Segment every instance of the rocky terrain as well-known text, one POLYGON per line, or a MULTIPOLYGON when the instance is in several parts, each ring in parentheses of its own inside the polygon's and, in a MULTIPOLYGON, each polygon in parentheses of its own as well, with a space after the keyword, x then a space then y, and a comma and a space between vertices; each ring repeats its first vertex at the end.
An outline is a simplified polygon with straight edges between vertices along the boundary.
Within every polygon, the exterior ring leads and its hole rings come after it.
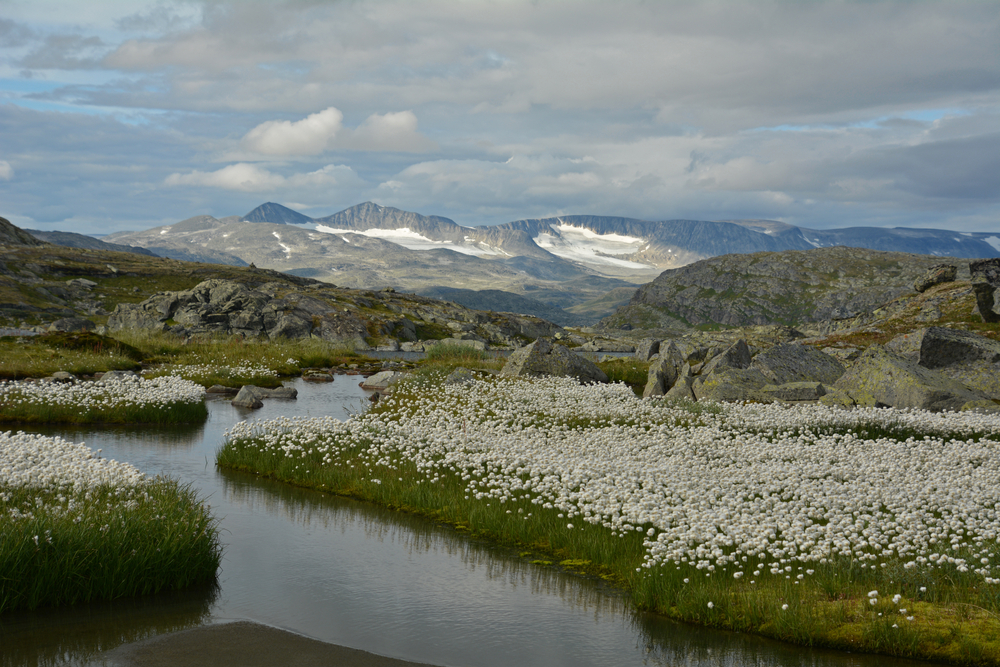
MULTIPOLYGON (((493 226, 468 226, 440 216, 428 216, 367 202, 324 217, 313 218, 270 201, 244 215, 219 218, 200 216, 151 230, 117 233, 104 239, 110 242, 141 246, 163 256, 190 261, 215 262, 269 268, 360 289, 378 289, 389 286, 400 290, 426 292, 434 289, 501 290, 563 308, 593 323, 624 303, 601 301, 609 292, 650 281, 665 269, 674 269, 720 255, 801 250, 839 245, 960 257, 1000 257, 1000 236, 981 233, 955 233, 943 230, 851 228, 828 230, 812 230, 768 220, 699 221, 695 220, 648 221, 621 217, 576 215, 520 220, 493 226)), ((646 312, 644 326, 656 321, 668 329, 677 324, 646 312)), ((723 324, 749 321, 738 314, 723 324)))
POLYGON ((111 251, 129 252, 151 256, 157 256, 153 251, 142 247, 109 243, 87 235, 70 232, 30 230, 24 230, 36 238, 45 242, 60 246, 111 251))
POLYGON ((606 329, 660 328, 675 323, 697 326, 742 326, 756 324, 783 324, 800 326, 805 323, 847 319, 869 312, 905 294, 914 292, 913 282, 935 264, 950 263, 959 267, 959 278, 969 279, 968 260, 840 247, 798 251, 768 252, 716 257, 664 272, 652 282, 639 288, 628 305, 602 321, 601 326, 606 329))
POLYGON ((123 328, 165 329, 184 336, 219 333, 264 337, 315 337, 363 350, 375 347, 420 349, 425 341, 477 347, 509 347, 561 332, 557 325, 532 316, 486 312, 416 295, 395 292, 346 289, 309 278, 264 269, 187 262, 132 253, 47 245, 4 220, 0 231, 0 327, 115 330, 123 328))

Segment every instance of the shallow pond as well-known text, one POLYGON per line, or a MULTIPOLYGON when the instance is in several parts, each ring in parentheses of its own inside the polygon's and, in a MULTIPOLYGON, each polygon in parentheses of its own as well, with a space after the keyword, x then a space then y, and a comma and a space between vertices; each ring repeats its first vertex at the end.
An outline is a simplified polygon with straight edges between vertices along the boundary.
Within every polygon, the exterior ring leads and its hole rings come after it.
POLYGON ((209 418, 203 425, 168 428, 32 428, 103 449, 103 456, 129 462, 150 474, 167 473, 195 486, 221 519, 225 551, 218 587, 102 603, 0 616, 0 665, 100 665, 100 653, 126 642, 201 624, 249 619, 315 638, 384 655, 440 665, 502 666, 615 665, 864 667, 916 665, 920 663, 801 648, 750 636, 683 625, 630 609, 623 595, 597 581, 530 564, 513 553, 471 540, 448 528, 420 518, 215 468, 214 457, 225 430, 240 420, 298 415, 347 417, 367 404, 357 376, 337 376, 334 383, 293 382, 300 395, 294 402, 271 399, 256 413, 237 409, 224 400, 209 400, 209 418))

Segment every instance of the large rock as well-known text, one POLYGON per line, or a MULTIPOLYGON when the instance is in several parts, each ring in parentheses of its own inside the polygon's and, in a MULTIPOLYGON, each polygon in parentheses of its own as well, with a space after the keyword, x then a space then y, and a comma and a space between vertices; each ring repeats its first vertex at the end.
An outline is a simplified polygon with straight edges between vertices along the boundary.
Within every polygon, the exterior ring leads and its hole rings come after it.
POLYGON ((929 327, 916 330, 906 334, 901 334, 887 343, 886 348, 927 368, 935 369, 962 364, 981 362, 992 363, 1000 362, 1000 342, 979 335, 972 332, 941 327, 929 327))
POLYGON ((404 373, 396 371, 382 371, 365 379, 361 384, 361 388, 368 390, 373 390, 384 391, 404 377, 404 373))
POLYGON ((761 393, 766 396, 774 400, 785 401, 816 401, 826 394, 825 386, 820 382, 798 381, 777 385, 769 384, 761 388, 761 393))
POLYGON ((1000 257, 975 261, 970 263, 971 281, 977 302, 977 309, 984 322, 1000 322, 1000 315, 997 311, 997 293, 1000 289, 1000 257))
POLYGON ((649 367, 647 382, 643 392, 643 398, 664 395, 674 386, 680 375, 684 362, 680 349, 671 341, 658 352, 659 356, 649 367))
POLYGON ((966 403, 987 399, 984 395, 974 392, 959 382, 937 371, 923 367, 912 361, 889 351, 879 345, 873 345, 860 356, 849 370, 835 383, 834 387, 847 393, 859 406, 909 408, 916 408, 936 411, 961 409, 966 403))
POLYGON ((501 375, 512 376, 541 377, 546 376, 573 377, 582 383, 593 382, 609 382, 608 376, 592 362, 573 352, 564 346, 557 344, 546 338, 541 338, 532 343, 513 352, 501 371, 501 375))
POLYGON ((725 402, 743 401, 768 402, 772 400, 760 390, 768 384, 768 380, 759 370, 751 368, 739 368, 728 367, 716 369, 708 375, 695 378, 691 388, 697 401, 710 400, 725 402))
POLYGON ((739 339, 729 347, 720 353, 713 355, 701 370, 702 375, 707 375, 716 370, 729 369, 745 369, 750 367, 752 359, 750 350, 745 339, 739 339))
POLYGON ((834 384, 845 372, 845 366, 836 358, 812 347, 804 345, 783 343, 757 355, 750 366, 761 371, 771 384, 780 385, 796 382, 820 382, 826 384, 834 384))
POLYGON ((263 399, 270 398, 297 399, 297 389, 289 387, 280 387, 271 389, 249 385, 244 385, 237 394, 232 403, 233 406, 253 409, 257 409, 263 406, 263 399))
POLYGON ((914 286, 915 291, 922 293, 934 285, 955 281, 957 276, 957 267, 953 265, 943 264, 939 264, 929 268, 926 274, 915 281, 914 286))
POLYGON ((657 339, 644 339, 639 342, 635 349, 635 357, 641 361, 648 361, 655 355, 659 353, 661 342, 657 339))

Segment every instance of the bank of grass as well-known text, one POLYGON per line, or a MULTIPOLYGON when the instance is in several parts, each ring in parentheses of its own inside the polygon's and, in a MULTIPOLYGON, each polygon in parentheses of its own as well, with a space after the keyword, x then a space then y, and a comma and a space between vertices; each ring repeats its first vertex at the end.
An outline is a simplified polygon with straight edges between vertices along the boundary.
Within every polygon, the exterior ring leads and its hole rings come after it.
POLYGON ((156 593, 214 580, 222 555, 216 522, 191 488, 166 478, 156 478, 132 488, 104 486, 81 492, 0 487, 0 612, 156 593))
POLYGON ((78 375, 87 375, 112 370, 128 370, 137 371, 141 369, 141 353, 126 346, 116 345, 118 341, 91 333, 83 334, 54 334, 24 337, 0 336, 0 379, 17 379, 45 377, 57 371, 65 371, 78 375))
MULTIPOLYGON (((978 575, 922 568, 909 570, 900 559, 881 570, 858 561, 834 557, 826 563, 809 565, 790 559, 773 573, 774 557, 751 557, 729 568, 644 567, 643 535, 648 526, 635 526, 635 531, 616 533, 608 528, 567 518, 556 508, 547 509, 531 502, 535 495, 525 490, 509 501, 469 496, 468 482, 460 478, 456 467, 445 467, 430 475, 407 460, 381 451, 376 462, 368 448, 378 443, 379 433, 372 433, 371 438, 341 450, 334 459, 308 446, 291 458, 282 449, 262 449, 262 441, 227 441, 217 454, 218 466, 248 472, 296 485, 368 501, 393 509, 419 514, 453 526, 455 530, 518 549, 528 561, 602 578, 631 592, 635 605, 682 621, 758 634, 799 644, 930 660, 963 665, 1000 665, 1000 586, 986 584, 978 575)), ((399 401, 383 403, 373 409, 391 416, 399 401)), ((702 405, 690 403, 690 419, 698 423, 702 405)), ((396 398, 406 401, 405 385, 397 388, 396 398)))
POLYGON ((142 351, 148 364, 154 365, 146 374, 149 378, 176 373, 206 387, 217 385, 238 387, 248 384, 265 387, 276 387, 281 385, 280 378, 298 375, 303 368, 332 367, 346 364, 367 362, 372 360, 347 347, 316 339, 287 340, 245 339, 238 336, 217 335, 196 337, 188 340, 169 334, 143 331, 130 331, 120 333, 121 340, 142 351))
POLYGON ((432 377, 462 367, 477 370, 496 371, 502 368, 507 359, 492 351, 476 349, 472 347, 443 344, 437 344, 428 348, 415 373, 415 377, 432 377))
POLYGON ((161 405, 118 405, 113 407, 79 406, 64 404, 45 404, 5 402, 0 398, 0 423, 55 423, 78 424, 98 423, 115 424, 139 424, 160 425, 201 422, 207 419, 208 412, 204 402, 191 402, 179 401, 161 405))

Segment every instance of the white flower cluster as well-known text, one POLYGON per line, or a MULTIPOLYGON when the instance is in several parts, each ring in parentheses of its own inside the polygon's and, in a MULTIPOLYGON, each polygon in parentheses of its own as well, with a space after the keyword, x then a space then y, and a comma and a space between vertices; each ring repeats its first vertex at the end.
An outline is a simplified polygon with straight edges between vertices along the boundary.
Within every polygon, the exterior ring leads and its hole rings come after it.
POLYGON ((580 386, 571 380, 550 378, 534 381, 499 379, 458 387, 409 385, 413 400, 387 399, 382 409, 343 423, 330 419, 287 419, 239 424, 227 434, 230 441, 258 441, 261 448, 297 458, 318 453, 325 464, 356 465, 380 479, 406 459, 432 483, 453 474, 465 481, 469 497, 559 510, 558 516, 606 527, 618 535, 640 530, 644 535, 647 567, 688 565, 709 573, 750 558, 775 575, 799 579, 790 563, 823 563, 843 557, 873 568, 892 562, 911 568, 946 568, 975 573, 996 584, 1000 515, 1000 417, 981 413, 932 413, 873 409, 847 411, 819 406, 721 404, 698 414, 660 402, 639 400, 625 385, 580 386), (866 439, 862 434, 881 431, 921 436, 866 439))
POLYGON ((83 409, 109 409, 126 406, 155 406, 176 403, 194 403, 203 400, 204 390, 201 386, 178 377, 165 377, 146 379, 135 376, 125 376, 115 380, 68 383, 42 383, 26 381, 0 381, 0 406, 19 404, 73 406, 83 409))
POLYGON ((84 444, 76 444, 57 437, 48 437, 34 434, 3 432, 0 436, 0 487, 11 488, 24 487, 40 489, 77 491, 107 485, 119 488, 137 486, 146 477, 132 465, 103 458, 84 444))
MULTIPOLYGON (((274 370, 263 364, 242 363, 235 366, 204 364, 174 365, 165 368, 167 376, 171 376, 188 378, 209 375, 224 375, 231 378, 240 377, 275 377, 279 374, 274 370)), ((145 373, 159 373, 163 370, 151 369, 145 373)))

